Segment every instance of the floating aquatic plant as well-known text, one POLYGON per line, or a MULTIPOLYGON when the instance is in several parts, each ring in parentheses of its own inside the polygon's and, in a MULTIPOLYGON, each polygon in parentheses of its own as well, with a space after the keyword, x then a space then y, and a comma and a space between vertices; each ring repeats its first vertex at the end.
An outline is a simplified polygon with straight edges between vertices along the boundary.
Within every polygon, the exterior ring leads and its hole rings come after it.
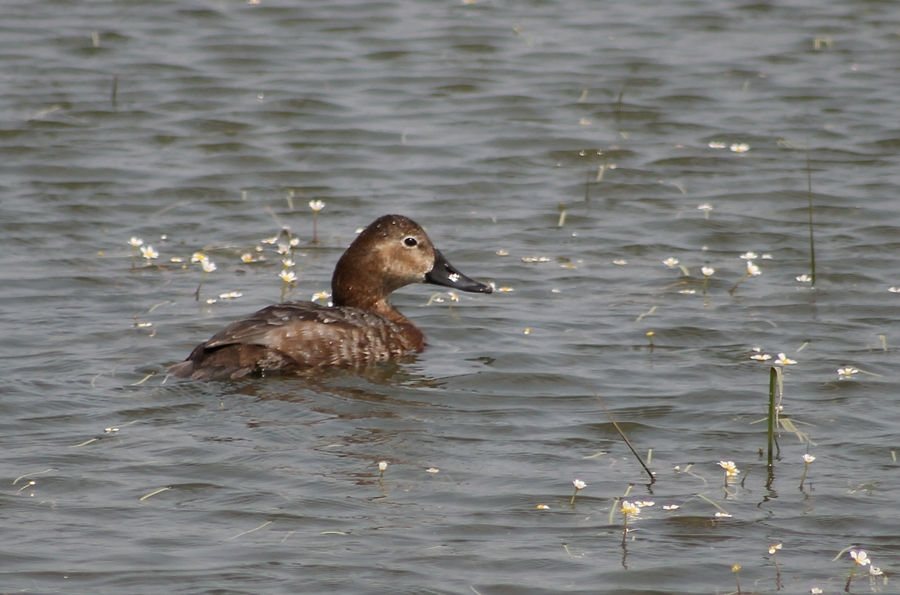
POLYGON ((284 269, 279 273, 279 277, 282 279, 281 302, 285 301, 285 297, 290 286, 296 282, 297 278, 294 272, 284 269))
POLYGON ((312 210, 314 214, 314 218, 313 243, 318 243, 317 228, 317 221, 318 213, 324 208, 325 204, 322 200, 310 200, 309 205, 312 210))
POLYGON ((741 569, 741 565, 736 564, 732 566, 732 572, 734 573, 737 586, 737 595, 741 595, 742 592, 739 580, 739 572, 741 569))
POLYGON ((623 517, 623 546, 624 546, 628 530, 628 523, 629 515, 633 516, 639 514, 640 508, 635 504, 631 503, 626 500, 622 500, 620 510, 623 517))
POLYGON ((573 480, 573 484, 575 488, 575 492, 573 494, 570 501, 570 505, 574 505, 574 502, 578 492, 585 488, 587 484, 582 480, 577 478, 573 480))
POLYGON ((755 257, 754 253, 747 253, 747 255, 742 255, 741 258, 746 258, 746 271, 744 274, 729 291, 729 295, 733 295, 737 288, 743 280, 750 276, 757 276, 761 274, 761 271, 757 265, 755 265, 748 255, 751 254, 755 257))
POLYGON ((201 288, 208 274, 216 270, 216 265, 201 253, 199 261, 203 272, 202 273, 201 279, 195 292, 195 300, 199 302, 201 288))
POLYGON ((135 237, 131 237, 128 243, 132 246, 132 269, 136 268, 136 260, 139 249, 144 243, 142 239, 135 237))
POLYGON ((708 266, 701 267, 701 272, 704 276, 703 290, 703 294, 706 295, 708 282, 710 277, 715 273, 716 269, 712 267, 708 266))
POLYGON ((849 553, 854 562, 854 566, 852 567, 844 590, 849 594, 850 585, 858 566, 865 566, 871 564, 865 551, 859 550, 851 550, 849 553))
POLYGON ((800 488, 802 491, 804 484, 805 480, 809 467, 816 459, 816 457, 807 453, 803 455, 804 464, 804 468, 801 476, 800 483, 800 488))
POLYGON ((777 559, 777 552, 782 549, 783 545, 782 543, 779 543, 769 546, 768 553, 772 556, 772 560, 776 571, 776 585, 779 591, 781 587, 780 580, 780 568, 777 559))

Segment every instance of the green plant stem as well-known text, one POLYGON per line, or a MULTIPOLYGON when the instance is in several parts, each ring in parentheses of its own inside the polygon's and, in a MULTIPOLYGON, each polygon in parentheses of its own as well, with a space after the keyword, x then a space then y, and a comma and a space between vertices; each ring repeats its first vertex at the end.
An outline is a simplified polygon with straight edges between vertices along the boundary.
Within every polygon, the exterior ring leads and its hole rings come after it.
POLYGON ((768 450, 767 465, 770 472, 773 468, 774 440, 775 425, 776 400, 776 391, 777 379, 779 371, 774 365, 770 370, 769 396, 768 415, 768 450))
POLYGON ((196 291, 195 292, 195 301, 199 301, 200 297, 200 291, 204 281, 207 275, 208 274, 204 271, 202 274, 200 282, 196 291))
POLYGON ((742 281, 749 276, 750 272, 745 272, 744 274, 738 281, 729 291, 728 293, 732 296, 742 281))
POLYGON ((810 244, 811 272, 811 286, 815 286, 816 275, 813 228, 813 208, 811 184, 811 170, 809 149, 807 145, 807 163, 808 185, 809 218, 810 244))

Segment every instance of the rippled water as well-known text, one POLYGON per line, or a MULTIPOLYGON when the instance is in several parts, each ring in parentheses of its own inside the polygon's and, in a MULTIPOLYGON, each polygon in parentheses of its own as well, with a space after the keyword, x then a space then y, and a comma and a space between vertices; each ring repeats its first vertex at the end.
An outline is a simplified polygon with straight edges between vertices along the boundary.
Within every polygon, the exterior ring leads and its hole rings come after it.
MULTIPOLYGON (((67 2, 58 0, 4 5, 0 114, 0 241, 3 247, 0 401, 0 591, 41 593, 724 593, 736 590, 734 564, 744 592, 842 593, 853 563, 844 548, 862 548, 888 576, 898 571, 900 516, 896 511, 898 410, 896 391, 898 248, 900 15, 890 2, 315 2, 287 3, 67 2), (261 241, 287 224, 299 238, 297 300, 328 288, 331 269, 357 228, 390 211, 412 216, 461 271, 512 291, 430 303, 435 287, 404 288, 394 301, 429 336, 430 348, 415 361, 368 375, 221 383, 163 382, 164 370, 228 322, 281 298, 279 257, 261 241), (799 363, 785 367, 785 414, 809 440, 784 431, 771 482, 762 457, 769 369, 779 351, 799 363), (816 288, 795 279, 810 272, 807 172, 814 192, 816 288), (594 396, 600 397, 657 476, 651 485, 594 396), (625 543, 619 497, 656 502, 630 521, 625 543), (193 300, 202 273, 189 256, 202 248, 219 266, 193 300), (753 250, 762 272, 728 293, 746 270, 740 254, 753 250), (133 235, 156 247, 160 258, 145 262, 127 243, 133 235), (725 494, 721 460, 733 460, 742 473, 725 494), (319 244, 312 244, 312 198, 327 203, 318 220, 319 244), (806 451, 816 456, 800 489, 806 451), (575 477, 588 483, 570 506, 575 477), (767 548, 779 542, 778 574, 767 548), (847 365, 860 371, 842 380, 836 370, 847 365), (751 361, 754 346, 774 359, 751 361), (717 269, 705 287, 702 264, 717 269), (246 251, 267 260, 244 265, 246 251)), ((871 579, 859 568, 850 592, 896 592, 896 580, 871 579)))

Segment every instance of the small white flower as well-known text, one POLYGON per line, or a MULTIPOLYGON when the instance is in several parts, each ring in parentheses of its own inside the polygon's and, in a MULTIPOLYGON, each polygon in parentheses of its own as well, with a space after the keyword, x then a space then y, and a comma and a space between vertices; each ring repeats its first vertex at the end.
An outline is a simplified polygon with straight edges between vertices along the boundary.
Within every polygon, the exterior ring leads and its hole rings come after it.
POLYGON ((170 262, 175 263, 181 263, 183 262, 183 258, 179 257, 171 257, 170 260, 170 262))
POLYGON ((216 299, 212 298, 206 300, 206 303, 210 305, 214 304, 218 301, 216 299))
POLYGON ((747 274, 753 276, 757 276, 761 274, 761 271, 758 266, 753 263, 752 261, 748 260, 747 263, 747 274))
POLYGON ((773 257, 771 254, 765 253, 763 255, 762 253, 761 259, 766 259, 770 260, 774 258, 773 257))
POLYGON ((851 550, 850 555, 853 559, 857 565, 867 566, 870 562, 867 555, 865 551, 859 550, 861 551, 851 550))
POLYGON ((296 281, 296 274, 292 271, 282 270, 279 276, 285 283, 290 283, 296 281))
POLYGON ((750 357, 750 359, 758 361, 765 361, 770 360, 772 356, 768 354, 755 354, 750 357))
POLYGON ((252 253, 243 253, 240 258, 243 263, 249 263, 254 262, 254 259, 252 253))
POLYGON ((707 203, 706 204, 702 204, 697 207, 697 209, 708 213, 709 211, 713 210, 713 206, 707 203))
POLYGON ((710 277, 715 273, 716 269, 712 267, 706 266, 702 266, 701 269, 702 274, 707 277, 710 277))
POLYGON ((874 577, 883 575, 883 571, 878 567, 870 566, 869 569, 869 574, 874 577))
POLYGON ((815 461, 816 457, 807 453, 802 455, 802 457, 805 463, 808 465, 815 461))
POLYGON ((676 505, 672 504, 674 505, 663 505, 663 510, 668 511, 672 511, 676 510, 680 508, 680 505, 676 505))
POLYGON ((716 512, 714 517, 721 518, 730 518, 733 516, 732 515, 726 512, 716 512))
POLYGON ((242 297, 242 292, 234 292, 224 293, 219 295, 220 300, 221 299, 236 299, 242 297))
POLYGON ((542 510, 549 510, 550 508, 548 505, 544 504, 538 504, 536 507, 537 509, 542 510))
POLYGON ((381 461, 379 462, 378 463, 378 467, 380 472, 383 473, 385 472, 388 466, 388 462, 386 461, 381 461))
POLYGON ((585 488, 587 484, 583 481, 580 479, 574 479, 573 482, 574 487, 575 486, 576 490, 581 490, 585 488))
POLYGON ((191 258, 191 262, 194 263, 200 263, 206 261, 207 259, 206 255, 205 255, 201 252, 196 252, 192 254, 191 258))
POLYGON ((894 286, 890 287, 888 289, 889 292, 897 293, 900 293, 900 287, 894 286))
POLYGON ((431 474, 435 474, 439 473, 439 469, 437 468, 432 467, 425 470, 429 473, 431 474))
POLYGON ((821 595, 824 591, 820 588, 816 587, 812 587, 809 592, 813 595, 821 595))
POLYGON ((131 237, 129 241, 129 244, 134 248, 138 248, 144 244, 143 240, 139 238, 135 237, 131 237))
POLYGON ((311 200, 309 203, 310 208, 316 213, 320 211, 324 208, 325 204, 322 200, 311 200))
POLYGON ((812 279, 811 278, 808 274, 803 274, 796 277, 796 281, 803 283, 810 283, 812 279))
POLYGON ((331 296, 330 292, 321 291, 313 294, 311 300, 314 301, 318 300, 327 301, 331 296))
POLYGON ((755 252, 749 251, 740 256, 741 259, 750 260, 754 260, 759 257, 758 256, 755 252))
POLYGON ((294 248, 298 247, 300 243, 300 239, 296 237, 294 238, 293 238, 289 241, 289 245, 293 248, 294 248))
POLYGON ((502 249, 495 251, 495 254, 499 256, 504 257, 509 255, 509 252, 506 250, 502 249))
POLYGON ((679 264, 679 260, 673 257, 670 257, 663 261, 664 262, 662 263, 671 268, 676 266, 679 264))
POLYGON ((725 470, 726 476, 732 478, 737 476, 740 472, 733 461, 721 461, 717 464, 725 470))
POLYGON ((526 263, 547 262, 551 260, 549 257, 543 256, 537 256, 533 257, 522 257, 522 261, 526 263))
POLYGON ((277 235, 269 238, 262 239, 261 242, 267 244, 274 244, 277 242, 279 235, 278 237, 277 235))
POLYGON ((694 289, 682 289, 684 290, 679 290, 679 293, 682 294, 688 295, 692 295, 696 294, 696 290, 694 289))
POLYGON ((639 507, 627 501, 622 500, 621 505, 621 511, 623 515, 632 514, 638 514, 640 511, 639 507))
POLYGON ((776 363, 783 365, 792 365, 797 364, 797 361, 786 357, 785 353, 779 353, 776 363))
POLYGON ((732 143, 729 148, 733 152, 742 153, 746 152, 750 150, 749 144, 745 143, 732 143))
POLYGON ((850 366, 848 366, 843 368, 839 368, 837 371, 840 379, 848 378, 855 374, 859 373, 859 370, 850 366))
POLYGON ((613 264, 620 266, 623 266, 628 264, 627 260, 623 259, 615 259, 617 260, 613 260, 613 264))
POLYGON ((291 268, 295 266, 295 262, 292 259, 288 258, 283 258, 282 263, 284 268, 291 268))
POLYGON ((777 551, 782 549, 783 545, 780 543, 773 545, 768 548, 768 552, 770 555, 774 555, 777 551))
POLYGON ((637 501, 633 503, 638 507, 641 508, 647 507, 651 507, 655 505, 655 501, 637 501))
POLYGON ((707 145, 711 148, 717 149, 721 149, 726 147, 726 143, 718 141, 710 141, 707 145))
POLYGON ((143 258, 149 260, 158 258, 159 254, 150 244, 146 246, 141 246, 140 248, 143 258))
POLYGON ((201 266, 204 273, 211 273, 217 269, 216 264, 208 259, 201 261, 201 266))

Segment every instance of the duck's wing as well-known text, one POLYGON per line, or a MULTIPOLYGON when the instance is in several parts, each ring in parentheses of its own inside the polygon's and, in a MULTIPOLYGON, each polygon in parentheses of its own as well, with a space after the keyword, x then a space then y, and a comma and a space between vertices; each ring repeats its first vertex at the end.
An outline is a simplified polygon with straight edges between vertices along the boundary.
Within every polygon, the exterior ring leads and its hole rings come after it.
POLYGON ((267 307, 247 318, 233 323, 218 332, 208 341, 197 346, 186 361, 169 369, 173 375, 197 379, 236 378, 250 374, 291 373, 327 368, 350 368, 395 358, 420 349, 420 345, 408 340, 401 329, 391 321, 371 311, 355 308, 328 308, 309 302, 288 302, 267 307))

